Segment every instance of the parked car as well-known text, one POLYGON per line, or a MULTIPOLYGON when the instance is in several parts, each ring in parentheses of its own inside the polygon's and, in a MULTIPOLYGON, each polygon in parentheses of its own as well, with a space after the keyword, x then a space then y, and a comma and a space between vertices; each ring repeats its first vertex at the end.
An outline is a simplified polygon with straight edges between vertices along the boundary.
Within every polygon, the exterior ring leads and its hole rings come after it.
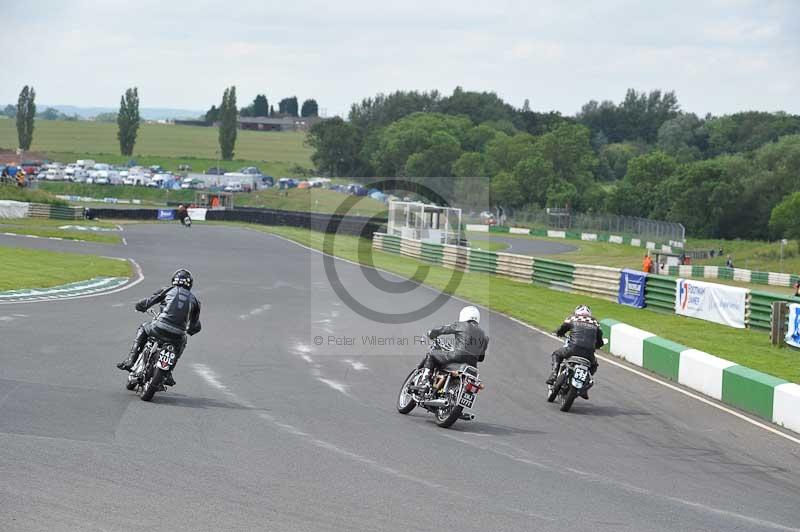
POLYGON ((368 192, 366 188, 359 184, 351 183, 346 186, 345 191, 348 194, 359 196, 366 196, 368 192))
POLYGON ((205 189, 206 185, 204 181, 200 179, 187 177, 182 180, 180 187, 182 189, 205 189))
POLYGON ((270 187, 274 186, 274 178, 271 176, 261 176, 261 183, 262 187, 270 187))
POLYGON ((249 175, 262 175, 262 174, 259 168, 255 167, 244 167, 239 170, 238 173, 249 175))
POLYGON ((204 173, 207 175, 223 175, 227 171, 226 170, 220 167, 209 167, 204 173))
POLYGON ((298 185, 298 181, 292 178, 280 178, 278 184, 280 189, 288 189, 296 187, 298 185))
POLYGON ((186 164, 182 164, 178 166, 178 170, 181 171, 191 171, 192 169, 192 167, 190 165, 186 164))
POLYGON ((225 186, 223 190, 226 192, 242 192, 244 189, 241 182, 230 182, 229 184, 225 186))

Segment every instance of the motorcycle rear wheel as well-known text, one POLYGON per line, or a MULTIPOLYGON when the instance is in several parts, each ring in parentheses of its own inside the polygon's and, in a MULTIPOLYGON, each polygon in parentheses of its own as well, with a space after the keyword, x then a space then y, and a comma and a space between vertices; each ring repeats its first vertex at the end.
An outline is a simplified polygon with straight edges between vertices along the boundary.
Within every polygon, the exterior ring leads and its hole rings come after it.
MULTIPOLYGON (((435 411, 435 421, 438 426, 443 428, 447 428, 454 424, 460 418, 464 408, 456 405, 454 400, 453 403, 447 408, 440 408, 435 411)), ((456 378, 450 383, 447 395, 452 399, 457 399, 457 393, 453 394, 449 393, 454 387, 456 391, 460 388, 460 383, 456 378)))
POLYGON ((560 410, 563 412, 568 412, 571 408, 576 398, 578 393, 575 388, 570 386, 568 391, 561 395, 561 403, 560 410))
POLYGON ((164 372, 160 368, 156 367, 153 371, 153 375, 151 379, 146 383, 143 391, 141 397, 141 401, 151 401, 156 391, 160 389, 164 376, 164 372))

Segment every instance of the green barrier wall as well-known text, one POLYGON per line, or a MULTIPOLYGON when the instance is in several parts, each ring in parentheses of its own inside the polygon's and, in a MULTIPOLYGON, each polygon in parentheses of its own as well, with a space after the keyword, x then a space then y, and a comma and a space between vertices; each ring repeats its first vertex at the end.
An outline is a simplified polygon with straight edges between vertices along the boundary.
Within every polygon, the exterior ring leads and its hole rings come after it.
POLYGON ((675 307, 675 298, 676 282, 675 278, 664 276, 651 274, 647 276, 645 288, 645 303, 648 308, 673 312, 675 307))
POLYGON ((401 237, 394 235, 383 235, 383 250, 385 251, 399 254, 401 249, 401 237))
POLYGON ((677 382, 679 377, 680 353, 689 348, 685 346, 659 337, 652 337, 643 340, 643 367, 664 377, 677 382))
POLYGON ((779 385, 788 382, 781 379, 738 365, 729 367, 723 371, 722 390, 722 401, 769 420, 773 419, 773 410, 774 388, 779 385))
POLYGON ((571 288, 574 280, 574 274, 575 266, 572 264, 544 259, 537 258, 534 260, 533 273, 533 280, 535 282, 547 285, 571 288))
POLYGON ((750 290, 750 313, 748 321, 748 325, 752 328, 761 329, 771 329, 772 303, 776 301, 785 301, 789 303, 800 303, 800 298, 791 296, 786 296, 755 290, 750 290))
POLYGON ((506 226, 504 226, 490 225, 488 229, 490 231, 488 232, 497 233, 508 233, 510 232, 510 228, 506 226))
POLYGON ((438 264, 442 264, 443 248, 442 244, 434 244, 430 243, 422 242, 421 247, 421 258, 426 261, 431 263, 438 264))
POLYGON ((488 273, 496 273, 497 255, 493 252, 475 249, 471 249, 469 257, 469 271, 483 272, 488 273))

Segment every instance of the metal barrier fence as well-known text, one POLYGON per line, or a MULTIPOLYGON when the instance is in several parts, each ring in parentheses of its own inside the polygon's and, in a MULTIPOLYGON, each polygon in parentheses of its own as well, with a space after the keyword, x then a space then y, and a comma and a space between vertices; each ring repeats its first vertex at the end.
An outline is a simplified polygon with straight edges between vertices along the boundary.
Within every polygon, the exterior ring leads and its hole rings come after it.
POLYGON ((34 218, 43 218, 69 220, 77 220, 83 218, 84 211, 83 207, 77 206, 69 206, 34 203, 29 203, 29 207, 28 216, 34 218))
POLYGON ((568 212, 551 208, 550 212, 543 210, 526 211, 518 210, 511 211, 507 215, 507 224, 518 224, 578 232, 596 232, 620 234, 659 241, 685 241, 685 229, 683 225, 678 223, 658 220, 609 214, 592 214, 568 212))

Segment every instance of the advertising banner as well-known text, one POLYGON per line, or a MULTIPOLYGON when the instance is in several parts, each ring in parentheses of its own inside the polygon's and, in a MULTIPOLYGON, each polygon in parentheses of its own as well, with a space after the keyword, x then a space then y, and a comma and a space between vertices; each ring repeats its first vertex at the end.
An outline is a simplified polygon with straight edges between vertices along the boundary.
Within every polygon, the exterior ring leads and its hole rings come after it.
POLYGON ((187 210, 189 215, 192 220, 205 220, 206 218, 207 209, 203 208, 189 208, 187 210))
POLYGON ((618 296, 618 303, 642 309, 645 305, 645 287, 647 274, 643 272, 627 269, 623 269, 621 272, 618 296))
POLYGON ((745 328, 745 314, 747 289, 687 279, 678 278, 676 282, 676 291, 675 312, 679 315, 693 317, 737 328, 745 328))
POLYGON ((784 342, 792 346, 800 348, 800 304, 793 303, 789 305, 788 327, 784 342))
POLYGON ((168 209, 159 209, 158 212, 158 220, 173 220, 174 218, 174 210, 168 209))

